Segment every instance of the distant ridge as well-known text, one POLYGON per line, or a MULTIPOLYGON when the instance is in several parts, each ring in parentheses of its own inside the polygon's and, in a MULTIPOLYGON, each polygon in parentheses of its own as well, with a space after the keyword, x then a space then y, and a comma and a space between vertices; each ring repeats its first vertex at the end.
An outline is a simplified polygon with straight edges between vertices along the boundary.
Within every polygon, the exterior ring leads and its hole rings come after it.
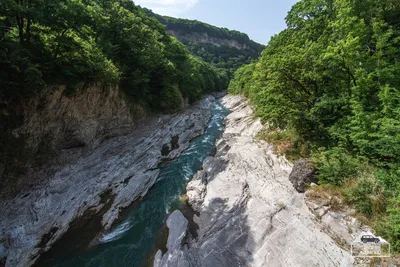
POLYGON ((190 53, 211 64, 218 68, 225 70, 231 78, 233 74, 241 65, 248 64, 253 60, 257 60, 265 46, 251 40, 247 34, 235 30, 231 30, 214 26, 197 20, 181 19, 156 14, 147 9, 148 14, 157 18, 161 23, 165 25, 169 34, 173 36, 186 45, 190 53))

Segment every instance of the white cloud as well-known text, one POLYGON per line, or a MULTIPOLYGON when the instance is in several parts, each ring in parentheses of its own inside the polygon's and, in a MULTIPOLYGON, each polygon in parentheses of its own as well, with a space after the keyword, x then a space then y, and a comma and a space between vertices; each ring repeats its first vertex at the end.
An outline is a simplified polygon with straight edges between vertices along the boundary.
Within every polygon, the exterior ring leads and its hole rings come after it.
POLYGON ((154 12, 163 15, 175 16, 188 10, 195 6, 199 0, 134 0, 135 4, 137 4, 150 9, 154 12))

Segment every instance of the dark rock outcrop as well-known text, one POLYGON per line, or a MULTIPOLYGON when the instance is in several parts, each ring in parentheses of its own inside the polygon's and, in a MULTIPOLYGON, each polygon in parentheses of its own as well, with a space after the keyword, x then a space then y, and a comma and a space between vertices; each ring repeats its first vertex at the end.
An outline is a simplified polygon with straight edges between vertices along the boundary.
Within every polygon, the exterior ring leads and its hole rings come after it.
POLYGON ((315 183, 317 182, 314 176, 316 170, 309 159, 302 159, 295 163, 293 167, 292 171, 289 176, 289 179, 293 185, 296 190, 301 193, 304 193, 308 185, 313 182, 315 183))

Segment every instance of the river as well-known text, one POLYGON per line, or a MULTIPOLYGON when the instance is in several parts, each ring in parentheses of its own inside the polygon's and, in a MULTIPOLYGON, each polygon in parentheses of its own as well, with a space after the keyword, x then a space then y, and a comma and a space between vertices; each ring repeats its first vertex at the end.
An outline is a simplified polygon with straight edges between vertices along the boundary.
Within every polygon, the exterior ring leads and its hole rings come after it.
POLYGON ((200 169, 205 158, 213 153, 216 141, 224 129, 224 120, 229 111, 217 101, 212 106, 212 117, 203 135, 196 138, 192 141, 189 148, 177 158, 163 165, 160 169, 158 180, 143 199, 139 201, 126 211, 121 221, 114 226, 110 232, 101 236, 99 245, 75 249, 65 248, 65 252, 52 255, 44 261, 43 266, 72 267, 100 267, 147 266, 151 265, 151 259, 158 248, 165 246, 167 231, 165 225, 168 214, 177 209, 189 211, 185 199, 186 185, 196 172, 200 169))

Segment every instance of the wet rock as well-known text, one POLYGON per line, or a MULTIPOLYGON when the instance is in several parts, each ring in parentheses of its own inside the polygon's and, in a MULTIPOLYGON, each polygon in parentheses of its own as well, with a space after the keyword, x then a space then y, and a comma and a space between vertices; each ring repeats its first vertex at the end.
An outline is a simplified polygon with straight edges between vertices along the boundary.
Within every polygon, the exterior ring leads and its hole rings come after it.
POLYGON ((154 259, 153 266, 156 267, 161 267, 162 265, 162 251, 160 250, 159 249, 154 257, 154 259))
POLYGON ((289 176, 290 181, 293 185, 296 190, 301 193, 304 193, 307 187, 308 186, 312 183, 316 183, 317 182, 314 176, 314 175, 316 171, 315 167, 313 166, 309 159, 302 159, 298 161, 297 161, 293 167, 292 171, 289 176))
POLYGON ((0 266, 4 266, 7 258, 7 248, 5 244, 1 243, 0 244, 0 266))

